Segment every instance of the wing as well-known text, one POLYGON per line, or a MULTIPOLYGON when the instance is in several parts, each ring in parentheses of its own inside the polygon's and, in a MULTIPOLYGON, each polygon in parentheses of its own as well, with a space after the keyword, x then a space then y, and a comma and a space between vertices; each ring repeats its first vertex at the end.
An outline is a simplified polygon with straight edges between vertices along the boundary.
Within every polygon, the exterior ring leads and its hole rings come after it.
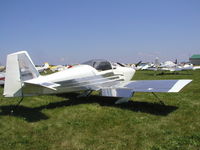
POLYGON ((139 80, 137 81, 132 81, 124 84, 124 87, 128 89, 132 89, 135 92, 178 92, 185 86, 191 82, 193 80, 139 80))
POLYGON ((119 97, 131 97, 134 92, 178 92, 185 86, 191 82, 193 80, 140 80, 136 81, 133 81, 124 83, 118 87, 110 88, 105 88, 101 89, 101 92, 102 96, 119 97))

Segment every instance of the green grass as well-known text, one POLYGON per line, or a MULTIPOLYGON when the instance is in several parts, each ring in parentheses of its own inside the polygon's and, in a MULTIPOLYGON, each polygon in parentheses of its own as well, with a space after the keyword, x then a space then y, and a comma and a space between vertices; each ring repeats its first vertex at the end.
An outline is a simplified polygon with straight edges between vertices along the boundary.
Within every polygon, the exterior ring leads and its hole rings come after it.
MULTIPOLYGON (((110 149, 153 150, 196 150, 200 149, 200 71, 183 71, 176 75, 170 73, 155 76, 153 71, 137 71, 134 80, 153 79, 193 79, 193 82, 188 85, 180 93, 158 93, 159 98, 163 100, 166 105, 161 105, 155 97, 150 93, 136 93, 129 103, 118 105, 114 104, 115 99, 99 97, 94 95, 88 98, 82 98, 78 99, 74 98, 68 99, 62 96, 48 96, 29 97, 25 98, 18 108, 13 107, 20 98, 4 98, 0 95, 0 149, 5 150, 13 149, 42 150, 48 149, 53 150, 74 150, 82 149, 91 150, 110 149), (14 109, 13 113, 10 111, 14 109)), ((3 88, 0 88, 0 93, 3 93, 3 88)))

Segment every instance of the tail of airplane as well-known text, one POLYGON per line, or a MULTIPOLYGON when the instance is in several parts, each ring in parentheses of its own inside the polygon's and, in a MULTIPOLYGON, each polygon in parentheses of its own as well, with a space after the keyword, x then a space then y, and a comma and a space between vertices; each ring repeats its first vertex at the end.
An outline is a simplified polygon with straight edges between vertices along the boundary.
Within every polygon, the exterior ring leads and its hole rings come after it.
POLYGON ((50 67, 49 63, 47 62, 44 63, 44 68, 47 69, 50 67))
POLYGON ((6 97, 18 97, 23 96, 23 91, 22 93, 24 81, 31 79, 36 78, 39 76, 39 73, 35 67, 30 57, 26 51, 21 51, 19 52, 13 53, 8 55, 7 57, 6 68, 5 81, 4 90, 4 94, 2 94, 6 97))

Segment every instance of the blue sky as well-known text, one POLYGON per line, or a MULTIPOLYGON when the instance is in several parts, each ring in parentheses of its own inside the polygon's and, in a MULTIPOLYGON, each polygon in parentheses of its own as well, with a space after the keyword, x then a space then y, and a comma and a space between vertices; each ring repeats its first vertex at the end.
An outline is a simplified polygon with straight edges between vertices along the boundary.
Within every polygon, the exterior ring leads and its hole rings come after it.
POLYGON ((36 64, 41 64, 47 61, 52 64, 59 64, 78 63, 95 58, 101 58, 128 63, 133 63, 140 60, 147 61, 154 61, 155 57, 159 57, 161 61, 170 60, 188 61, 188 58, 193 54, 200 54, 200 0, 0 0, 0 63, 5 64, 7 54, 21 50, 27 50, 36 64))

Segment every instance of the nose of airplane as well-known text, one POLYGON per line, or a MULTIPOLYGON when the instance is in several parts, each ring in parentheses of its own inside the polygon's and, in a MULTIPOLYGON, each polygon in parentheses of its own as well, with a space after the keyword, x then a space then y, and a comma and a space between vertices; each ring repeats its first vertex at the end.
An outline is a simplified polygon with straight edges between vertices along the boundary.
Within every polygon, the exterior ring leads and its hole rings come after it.
POLYGON ((127 67, 124 67, 123 72, 125 81, 130 81, 133 77, 135 73, 135 69, 127 67))

